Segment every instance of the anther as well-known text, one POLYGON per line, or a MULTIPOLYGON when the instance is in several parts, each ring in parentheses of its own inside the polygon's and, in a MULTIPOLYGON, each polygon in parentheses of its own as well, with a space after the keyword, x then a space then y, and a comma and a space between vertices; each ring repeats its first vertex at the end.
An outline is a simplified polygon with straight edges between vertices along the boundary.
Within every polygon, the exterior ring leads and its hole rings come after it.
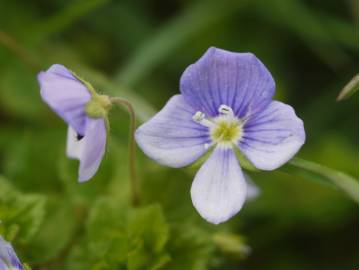
POLYGON ((205 114, 202 112, 198 111, 193 115, 192 120, 195 121, 197 123, 201 124, 201 125, 209 128, 214 126, 214 123, 213 123, 209 120, 205 118, 205 114))
POLYGON ((233 116, 234 116, 234 114, 232 108, 226 105, 222 104, 222 106, 221 104, 218 110, 218 112, 224 115, 233 116))
POLYGON ((200 123, 204 118, 205 120, 205 114, 203 112, 198 111, 193 115, 192 119, 194 119, 192 120, 198 123, 200 123))

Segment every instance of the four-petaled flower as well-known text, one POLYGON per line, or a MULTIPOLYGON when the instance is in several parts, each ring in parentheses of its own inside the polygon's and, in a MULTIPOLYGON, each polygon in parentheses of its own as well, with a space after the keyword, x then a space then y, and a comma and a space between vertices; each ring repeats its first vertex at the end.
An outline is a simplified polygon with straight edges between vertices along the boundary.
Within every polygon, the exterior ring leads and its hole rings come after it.
POLYGON ((161 111, 136 131, 136 139, 139 145, 146 154, 161 164, 173 167, 181 167, 191 164, 209 150, 214 149, 209 158, 202 166, 196 175, 191 188, 192 201, 201 216, 211 223, 217 224, 226 221, 240 210, 245 200, 247 191, 245 179, 236 157, 237 152, 258 169, 265 170, 273 170, 279 167, 291 159, 304 143, 305 137, 303 123, 296 115, 293 108, 280 102, 272 100, 275 90, 275 83, 270 73, 262 63, 252 53, 235 53, 211 47, 197 62, 189 66, 184 72, 180 81, 180 88, 181 94, 173 96, 161 111))
POLYGON ((11 244, 6 241, 0 236, 0 270, 24 270, 24 268, 17 256, 11 244))
POLYGON ((45 72, 38 73, 38 80, 40 84, 42 99, 69 125, 67 139, 67 153, 68 157, 80 160, 79 177, 80 182, 87 181, 95 174, 98 169, 104 154, 106 145, 107 129, 107 112, 111 106, 111 102, 107 96, 97 94, 91 85, 77 76, 62 65, 54 64, 45 72))

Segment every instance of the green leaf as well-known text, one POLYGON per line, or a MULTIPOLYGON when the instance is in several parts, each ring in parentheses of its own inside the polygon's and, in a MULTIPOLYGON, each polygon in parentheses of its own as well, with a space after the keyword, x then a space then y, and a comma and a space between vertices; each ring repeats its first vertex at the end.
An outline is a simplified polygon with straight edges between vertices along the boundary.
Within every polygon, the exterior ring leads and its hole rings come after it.
POLYGON ((248 255, 250 251, 250 249, 245 243, 245 239, 241 236, 236 234, 220 232, 221 233, 216 233, 213 237, 213 239, 216 244, 223 253, 228 253, 226 254, 232 255, 238 258, 242 258, 248 255))
POLYGON ((76 228, 77 219, 76 219, 74 207, 67 201, 61 200, 58 198, 54 198, 54 200, 48 203, 48 215, 41 226, 41 230, 38 231, 34 238, 28 246, 27 256, 32 263, 43 263, 56 258, 65 248, 71 241, 76 228))
POLYGON ((94 269, 127 269, 131 270, 152 269, 161 269, 170 259, 169 255, 164 251, 165 245, 167 244, 169 235, 169 227, 159 205, 151 205, 140 208, 132 208, 127 205, 119 203, 118 199, 106 198, 98 199, 90 213, 87 228, 86 240, 87 246, 84 247, 87 253, 87 257, 90 258, 92 265, 96 265, 94 269))
POLYGON ((144 208, 139 209, 133 212, 130 218, 129 223, 129 235, 130 239, 134 239, 139 237, 143 239, 145 246, 154 252, 157 253, 162 251, 168 239, 169 235, 169 228, 166 222, 165 218, 159 205, 151 205, 144 208))
POLYGON ((29 242, 34 235, 38 230, 44 218, 45 212, 45 199, 43 196, 35 194, 24 194, 18 191, 8 183, 6 179, 2 177, 0 177, 0 234, 4 235, 7 239, 11 240, 15 238, 19 242, 23 244, 29 242))
POLYGON ((168 250, 171 256, 171 260, 168 264, 166 269, 177 270, 205 270, 209 269, 210 260, 214 258, 215 243, 214 242, 211 235, 201 226, 197 226, 193 223, 189 224, 178 223, 173 225, 171 232, 171 237, 168 244, 168 250))
POLYGON ((27 32, 32 34, 28 38, 32 40, 32 42, 40 42, 46 39, 52 34, 58 33, 62 31, 69 26, 78 20, 92 11, 108 2, 108 0, 84 0, 80 1, 72 2, 72 4, 45 20, 40 20, 37 24, 30 27, 27 32))
POLYGON ((116 77, 117 80, 130 86, 135 84, 142 79, 156 66, 171 55, 179 48, 188 42, 205 29, 209 29, 214 24, 231 14, 235 14, 235 11, 243 6, 244 0, 238 1, 224 0, 221 4, 221 8, 218 8, 218 2, 210 0, 208 1, 194 1, 185 11, 168 23, 147 41, 134 53, 134 56, 123 69, 119 71, 116 77))
POLYGON ((344 192, 351 198, 359 204, 359 181, 351 176, 344 173, 324 166, 311 161, 309 161, 297 158, 294 158, 286 165, 280 169, 291 174, 302 176, 315 180, 319 181, 322 183, 330 184, 336 187, 344 192))
POLYGON ((340 92, 337 98, 337 101, 340 101, 346 99, 350 97, 356 92, 359 90, 359 74, 357 74, 348 82, 340 92))

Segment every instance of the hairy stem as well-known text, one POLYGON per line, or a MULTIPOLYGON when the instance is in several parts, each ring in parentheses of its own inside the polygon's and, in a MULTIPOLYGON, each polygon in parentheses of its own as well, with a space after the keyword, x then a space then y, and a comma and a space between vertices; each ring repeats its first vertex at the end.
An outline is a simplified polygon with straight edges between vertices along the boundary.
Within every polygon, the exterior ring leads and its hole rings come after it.
POLYGON ((111 97, 110 99, 113 104, 117 104, 126 107, 128 111, 130 117, 129 148, 129 173, 131 185, 132 198, 132 202, 135 207, 139 204, 140 200, 139 183, 137 178, 136 169, 136 147, 134 135, 136 127, 136 116, 132 105, 128 100, 118 97, 111 97))

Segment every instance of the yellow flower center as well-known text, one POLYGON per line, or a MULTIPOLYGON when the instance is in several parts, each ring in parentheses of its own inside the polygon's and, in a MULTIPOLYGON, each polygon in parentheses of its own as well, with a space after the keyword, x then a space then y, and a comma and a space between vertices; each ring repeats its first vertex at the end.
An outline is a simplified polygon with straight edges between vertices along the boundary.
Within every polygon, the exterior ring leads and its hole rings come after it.
POLYGON ((242 135, 242 127, 239 122, 237 118, 224 116, 221 116, 214 119, 214 125, 210 130, 210 134, 213 141, 217 143, 221 144, 225 146, 229 146, 232 144, 236 144, 241 137, 242 135))
POLYGON ((207 148, 214 144, 217 144, 222 147, 229 148, 238 143, 243 135, 243 129, 244 121, 237 118, 234 113, 231 107, 223 104, 217 109, 220 115, 214 118, 207 119, 204 113, 200 111, 198 111, 193 115, 192 120, 208 128, 210 133, 211 140, 211 144, 205 144, 206 149, 207 148))

